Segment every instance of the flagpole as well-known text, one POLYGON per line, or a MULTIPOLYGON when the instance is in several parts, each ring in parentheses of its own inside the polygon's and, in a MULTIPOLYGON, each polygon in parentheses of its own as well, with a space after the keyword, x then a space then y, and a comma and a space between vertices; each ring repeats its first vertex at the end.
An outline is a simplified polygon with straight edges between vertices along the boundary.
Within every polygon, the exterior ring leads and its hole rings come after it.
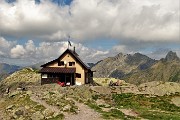
POLYGON ((67 40, 68 44, 68 50, 69 48, 69 34, 68 37, 68 42, 67 40))
POLYGON ((68 35, 68 50, 69 48, 70 42, 69 44, 70 40, 69 42, 70 38, 70 35, 68 35))

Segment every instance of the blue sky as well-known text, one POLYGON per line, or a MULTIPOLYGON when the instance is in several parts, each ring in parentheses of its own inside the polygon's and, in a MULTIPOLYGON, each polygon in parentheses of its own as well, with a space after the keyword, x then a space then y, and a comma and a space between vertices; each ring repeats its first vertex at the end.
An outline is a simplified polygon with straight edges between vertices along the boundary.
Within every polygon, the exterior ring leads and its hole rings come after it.
MULTIPOLYGON (((72 1, 73 0, 49 0, 58 5, 70 5, 72 1)), ((9 3, 13 3, 17 1, 18 0, 4 0, 9 3)), ((40 3, 42 1, 40 0, 35 0, 36 3, 40 3)))
POLYGON ((57 58, 67 47, 68 36, 71 36, 70 40, 83 60, 87 62, 96 62, 107 57, 116 55, 121 52, 125 54, 132 54, 139 52, 155 59, 159 59, 165 56, 169 50, 175 51, 180 57, 180 39, 179 8, 179 0, 141 0, 137 1, 131 0, 88 0, 90 1, 81 0, 5 0, 0 1, 0 62, 5 62, 11 64, 24 65, 28 65, 43 61, 48 61, 57 58))

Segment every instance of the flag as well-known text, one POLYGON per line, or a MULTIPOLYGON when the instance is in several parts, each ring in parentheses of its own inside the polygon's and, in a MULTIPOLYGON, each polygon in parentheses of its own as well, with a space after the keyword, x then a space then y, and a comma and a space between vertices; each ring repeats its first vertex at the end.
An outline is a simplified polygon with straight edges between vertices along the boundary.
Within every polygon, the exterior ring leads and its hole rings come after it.
POLYGON ((72 46, 70 41, 68 41, 68 43, 71 47, 72 46))

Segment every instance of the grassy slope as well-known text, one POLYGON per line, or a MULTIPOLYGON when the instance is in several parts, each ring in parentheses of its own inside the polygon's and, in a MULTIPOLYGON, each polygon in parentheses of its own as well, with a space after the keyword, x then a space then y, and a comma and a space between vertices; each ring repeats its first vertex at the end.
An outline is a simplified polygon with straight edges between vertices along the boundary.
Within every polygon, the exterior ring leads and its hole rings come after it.
POLYGON ((142 71, 139 71, 130 75, 126 78, 125 77, 125 81, 136 84, 152 81, 163 81, 176 82, 180 82, 180 62, 174 61, 171 62, 159 61, 157 64, 153 65, 150 69, 142 71))
POLYGON ((5 79, 0 82, 0 91, 5 91, 5 90, 7 87, 13 89, 13 88, 17 88, 19 86, 23 86, 27 84, 38 84, 40 81, 40 74, 36 71, 30 68, 25 68, 23 69, 18 71, 14 73, 5 79))
POLYGON ((9 111, 12 109, 13 110, 14 108, 18 109, 17 108, 25 107, 23 106, 28 106, 27 110, 26 108, 27 111, 25 112, 29 113, 25 116, 23 117, 27 119, 28 118, 35 112, 33 111, 43 111, 45 108, 41 105, 37 104, 39 103, 33 102, 34 101, 30 100, 30 96, 26 94, 20 93, 14 96, 8 97, 7 98, 6 96, 5 101, 1 101, 0 104, 1 102, 0 106, 0 110, 1 109, 7 110, 3 113, 6 115, 3 115, 8 117, 5 119, 8 119, 12 117, 13 116, 13 112, 12 114, 13 111, 9 111), (7 108, 9 107, 7 106, 13 106, 11 107, 7 108))
POLYGON ((179 117, 180 111, 180 107, 178 107, 175 105, 171 103, 171 99, 178 96, 179 97, 180 97, 179 93, 172 95, 168 96, 164 96, 158 97, 160 96, 152 97, 148 95, 138 95, 130 93, 124 93, 122 94, 113 94, 109 96, 105 95, 96 95, 92 96, 92 100, 88 100, 86 103, 89 107, 100 113, 104 119, 140 119, 142 118, 147 119, 151 119, 155 120, 160 119, 167 120, 171 119, 176 120, 180 119, 180 115, 179 117), (122 109, 125 109, 130 110, 137 114, 137 116, 133 116, 125 114, 122 111, 122 109), (98 105, 96 101, 98 100, 104 100, 105 102, 105 104, 98 105))

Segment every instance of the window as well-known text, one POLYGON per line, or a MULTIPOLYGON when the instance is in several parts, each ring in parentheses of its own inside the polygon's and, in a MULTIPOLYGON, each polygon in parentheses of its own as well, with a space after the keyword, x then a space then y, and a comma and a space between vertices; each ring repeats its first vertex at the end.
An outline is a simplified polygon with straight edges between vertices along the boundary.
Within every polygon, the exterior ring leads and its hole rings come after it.
POLYGON ((46 74, 42 74, 42 78, 47 78, 49 76, 46 74))
POLYGON ((81 74, 77 73, 76 74, 76 78, 81 78, 81 74))
POLYGON ((47 78, 58 78, 58 75, 56 74, 49 74, 48 73, 47 78))
POLYGON ((58 66, 64 66, 64 61, 60 61, 59 63, 58 61, 58 66))
POLYGON ((52 78, 53 77, 52 74, 48 74, 48 78, 52 78))
POLYGON ((69 66, 74 66, 75 64, 75 62, 69 62, 69 66))

